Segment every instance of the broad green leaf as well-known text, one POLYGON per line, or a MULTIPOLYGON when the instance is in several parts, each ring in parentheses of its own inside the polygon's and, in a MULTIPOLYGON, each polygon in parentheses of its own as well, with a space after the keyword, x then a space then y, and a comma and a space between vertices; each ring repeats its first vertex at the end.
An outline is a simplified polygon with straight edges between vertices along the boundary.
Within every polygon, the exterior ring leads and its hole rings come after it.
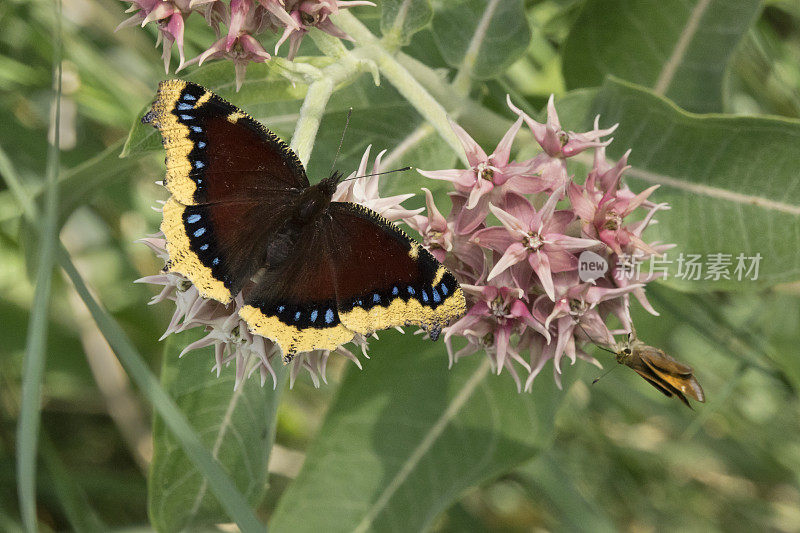
MULTIPOLYGON (((574 117, 562 122, 565 128, 577 131, 590 129, 594 115, 601 115, 601 125, 620 124, 607 151, 610 158, 619 158, 628 148, 632 149, 626 181, 636 193, 655 184, 662 185, 649 199, 655 202, 669 202, 671 209, 657 213, 658 224, 651 225, 644 234, 645 240, 678 244, 666 254, 670 269, 666 282, 694 290, 740 290, 800 279, 800 188, 796 187, 800 158, 796 149, 800 140, 800 122, 782 119, 721 116, 703 116, 686 113, 667 101, 642 88, 616 80, 609 80, 600 89, 589 112, 581 119, 574 117), (715 280, 705 265, 698 280, 676 278, 679 253, 702 255, 701 264, 713 261, 707 254, 730 254, 731 265, 726 269, 730 279, 715 280), (748 258, 761 254, 757 281, 737 280, 736 270, 739 253, 748 258)), ((571 107, 577 110, 583 107, 572 101, 571 107)))
POLYGON ((460 69, 478 79, 490 79, 500 74, 525 52, 530 39, 530 31, 522 2, 518 0, 455 0, 441 3, 441 7, 436 9, 433 20, 433 34, 439 50, 444 58, 451 67, 460 69))
POLYGON ((535 456, 551 442, 555 411, 561 396, 549 374, 539 377, 532 394, 518 393, 509 375, 493 376, 485 356, 480 353, 460 361, 449 370, 443 346, 408 335, 386 332, 372 346, 371 357, 361 372, 350 369, 317 437, 310 447, 301 473, 280 500, 270 525, 272 531, 420 531, 429 528, 439 514, 468 488, 499 475, 535 456))
POLYGON ((573 26, 564 48, 564 76, 569 89, 600 85, 604 77, 609 74, 651 88, 658 94, 667 96, 685 109, 696 112, 722 111, 722 86, 729 60, 737 45, 760 11, 760 0, 664 0, 656 3, 646 0, 589 0, 573 26))
MULTIPOLYGON (((213 348, 195 350, 178 360, 178 355, 185 346, 196 339, 196 335, 185 333, 171 336, 166 345, 161 377, 162 384, 184 413, 206 447, 223 466, 252 508, 261 501, 267 482, 267 463, 274 438, 276 418, 275 414, 283 382, 280 376, 278 390, 273 390, 269 381, 261 388, 257 376, 246 380, 234 391, 234 367, 223 368, 220 378, 211 370, 214 360, 213 348)), ((209 489, 207 483, 158 415, 154 422, 154 452, 148 484, 149 515, 153 524, 160 532, 178 531, 203 525, 230 521, 225 512, 209 489)))
POLYGON ((544 453, 539 457, 517 470, 514 475, 528 490, 534 500, 539 501, 543 499, 549 503, 553 516, 562 530, 591 532, 596 533, 603 532, 610 533, 616 531, 610 516, 600 508, 580 490, 580 486, 575 484, 563 467, 553 457, 551 453, 544 453))
POLYGON ((381 10, 381 31, 384 36, 389 36, 402 44, 408 44, 413 34, 427 25, 433 16, 433 12, 429 0, 382 0, 380 4, 381 10))

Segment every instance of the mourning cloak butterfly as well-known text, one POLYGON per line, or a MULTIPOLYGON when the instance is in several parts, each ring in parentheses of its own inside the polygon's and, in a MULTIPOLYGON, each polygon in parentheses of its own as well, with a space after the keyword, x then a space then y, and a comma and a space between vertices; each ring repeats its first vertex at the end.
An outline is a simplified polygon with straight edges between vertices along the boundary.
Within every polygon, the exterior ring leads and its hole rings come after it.
POLYGON ((322 349, 332 349, 352 339, 356 333, 366 335, 378 330, 403 325, 419 325, 435 340, 443 327, 466 312, 465 296, 454 277, 430 253, 379 214, 355 203, 331 201, 342 174, 335 173, 311 187, 300 159, 276 135, 236 107, 197 84, 178 80, 162 81, 151 110, 141 120, 159 129, 166 152, 166 187, 172 195, 164 206, 161 230, 166 237, 169 260, 165 270, 187 276, 203 296, 227 304, 256 273, 262 272, 238 313, 254 333, 274 340, 289 359, 294 353, 322 349))

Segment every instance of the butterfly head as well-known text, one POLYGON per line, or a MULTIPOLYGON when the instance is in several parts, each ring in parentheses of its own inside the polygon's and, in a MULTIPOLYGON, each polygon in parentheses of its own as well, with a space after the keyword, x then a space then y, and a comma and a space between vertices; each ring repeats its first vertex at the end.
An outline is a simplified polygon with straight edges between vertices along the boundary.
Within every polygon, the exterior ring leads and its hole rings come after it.
POLYGON ((331 198, 336 191, 338 184, 342 181, 343 175, 340 171, 333 171, 330 176, 322 180, 317 186, 321 193, 331 198))

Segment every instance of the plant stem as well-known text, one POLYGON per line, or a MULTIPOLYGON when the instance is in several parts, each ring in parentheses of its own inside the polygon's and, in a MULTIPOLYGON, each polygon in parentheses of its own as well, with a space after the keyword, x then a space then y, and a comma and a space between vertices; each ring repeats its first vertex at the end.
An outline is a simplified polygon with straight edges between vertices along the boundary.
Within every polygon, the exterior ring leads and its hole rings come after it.
POLYGON ((369 62, 348 51, 339 40, 329 36, 318 30, 312 30, 310 34, 316 45, 327 55, 337 58, 338 61, 322 69, 319 78, 310 84, 304 100, 291 142, 291 147, 305 167, 309 161, 318 130, 328 102, 335 88, 339 85, 353 80, 362 72, 369 68, 369 62))
POLYGON ((372 34, 361 22, 348 12, 340 12, 336 18, 337 25, 356 39, 357 47, 361 49, 365 55, 375 60, 380 71, 410 104, 436 129, 439 134, 453 149, 467 163, 460 142, 450 126, 446 110, 394 57, 381 41, 372 34))

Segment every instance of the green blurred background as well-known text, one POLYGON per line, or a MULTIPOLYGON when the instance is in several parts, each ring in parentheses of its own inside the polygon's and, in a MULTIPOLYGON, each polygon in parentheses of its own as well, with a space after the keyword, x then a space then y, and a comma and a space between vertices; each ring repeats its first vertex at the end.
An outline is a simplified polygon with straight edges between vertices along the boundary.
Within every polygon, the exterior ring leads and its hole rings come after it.
MULTIPOLYGON (((710 401, 693 412, 658 394, 632 373, 618 369, 590 387, 598 371, 581 363, 570 369, 553 447, 540 458, 497 480, 469 491, 436 522, 440 531, 621 530, 753 530, 800 531, 800 332, 800 284, 787 284, 756 293, 686 295, 660 285, 648 291, 661 318, 638 312, 635 322, 649 344, 659 346, 693 365, 710 401)), ((151 99, 157 82, 165 76, 153 28, 115 31, 126 4, 113 0, 65 0, 63 83, 61 122, 61 178, 70 182, 61 192, 61 239, 92 288, 156 370, 164 348, 157 342, 171 315, 171 304, 146 305, 154 290, 131 281, 156 272, 162 266, 137 239, 156 230, 161 216, 149 207, 166 195, 154 182, 162 176, 161 154, 135 159, 117 158, 130 126, 151 99)), ((44 385, 38 513, 44 528, 70 530, 58 491, 59 477, 70 477, 105 524, 116 529, 147 529, 146 474, 151 455, 151 408, 133 388, 68 282, 56 275, 51 305, 47 365, 44 385)), ((0 6, 0 141, 32 195, 39 193, 45 170, 51 92, 53 6, 48 2, 4 1, 0 6)), ((0 531, 19 528, 15 474, 15 431, 21 391, 21 368, 33 288, 34 232, 24 224, 13 196, 0 185, 0 531)), ((800 116, 800 4, 788 0, 768 2, 733 57, 726 87, 728 113, 800 116)), ((497 83, 540 109, 549 93, 564 94, 559 53, 582 2, 575 0, 526 1, 525 7, 534 34, 528 51, 497 83)), ((332 358, 327 383, 318 389, 303 375, 281 401, 269 492, 260 512, 265 517, 302 462, 304 449, 319 427, 340 379, 343 362, 332 358)), ((187 58, 204 50, 213 35, 195 18, 187 32, 187 58)), ((360 153, 346 150, 340 167, 350 169, 360 153)), ((292 132, 292 122, 271 124, 285 139, 292 132)), ((324 170, 327 159, 311 162, 324 170)), ((418 39, 431 39, 426 29, 418 39)))

